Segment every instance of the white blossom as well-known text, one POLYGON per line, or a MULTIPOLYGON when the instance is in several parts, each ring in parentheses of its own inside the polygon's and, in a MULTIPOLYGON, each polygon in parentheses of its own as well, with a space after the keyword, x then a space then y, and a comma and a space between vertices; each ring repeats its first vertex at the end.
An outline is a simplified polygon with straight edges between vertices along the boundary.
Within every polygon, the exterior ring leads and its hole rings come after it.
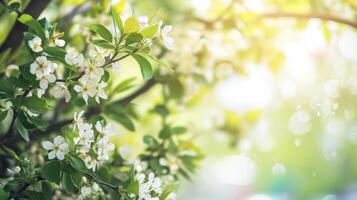
POLYGON ((92 97, 96 96, 97 92, 97 88, 96 90, 97 85, 97 81, 94 79, 80 79, 81 84, 82 83, 81 87, 80 85, 75 85, 74 88, 75 91, 81 94, 83 98, 87 105, 88 101, 88 97, 92 97))
POLYGON ((64 41, 66 40, 56 38, 55 40, 55 44, 59 47, 64 47, 66 42, 64 41))
POLYGON ((156 175, 152 172, 151 171, 147 177, 147 181, 145 181, 146 176, 142 173, 137 174, 136 177, 139 183, 139 195, 138 199, 141 200, 148 200, 158 199, 158 197, 156 197, 152 194, 155 193, 159 196, 162 192, 161 185, 161 180, 157 177, 154 176, 156 175))
POLYGON ((69 48, 68 48, 66 52, 65 59, 66 63, 68 63, 70 65, 79 65, 83 63, 84 62, 84 58, 83 54, 79 53, 75 48, 71 47, 69 48))
POLYGON ((99 98, 106 99, 108 98, 106 94, 104 88, 108 85, 104 82, 100 82, 98 85, 97 89, 97 93, 96 94, 95 99, 97 103, 100 103, 99 98))
POLYGON ((45 74, 39 79, 40 81, 40 88, 44 90, 46 90, 48 88, 48 84, 51 83, 55 82, 56 80, 56 78, 54 74, 45 74))
POLYGON ((98 145, 97 153, 98 155, 98 160, 108 160, 109 158, 108 152, 109 154, 109 152, 114 150, 115 147, 114 144, 110 143, 109 138, 108 136, 104 136, 103 138, 99 139, 97 143, 98 145))
POLYGON ((92 188, 87 186, 83 186, 81 189, 80 194, 78 197, 78 200, 82 200, 87 199, 90 195, 91 197, 92 192, 92 188))
POLYGON ((112 135, 114 131, 113 128, 112 124, 110 123, 109 123, 105 126, 104 126, 99 122, 101 121, 97 121, 97 124, 96 122, 95 128, 96 128, 98 132, 102 133, 104 136, 108 136, 112 135))
POLYGON ((79 127, 81 127, 84 123, 84 119, 83 114, 84 116, 84 111, 80 111, 79 113, 75 112, 73 118, 74 119, 73 130, 77 129, 75 128, 79 129, 79 127))
POLYGON ((48 153, 48 159, 53 159, 57 157, 59 160, 63 160, 66 153, 67 155, 68 151, 68 144, 67 144, 62 136, 57 136, 56 138, 55 136, 53 143, 49 141, 46 141, 42 142, 42 144, 43 148, 51 152, 48 153))
POLYGON ((30 73, 36 75, 37 78, 41 78, 44 75, 52 73, 57 66, 57 65, 47 60, 48 59, 44 56, 40 56, 35 59, 35 61, 30 66, 30 73))
POLYGON ((65 102, 69 102, 71 98, 71 95, 66 86, 63 82, 57 82, 55 86, 53 88, 51 92, 54 97, 56 98, 60 98, 64 97, 65 98, 65 102))
POLYGON ((42 41, 40 37, 37 36, 35 37, 31 40, 28 41, 28 44, 32 51, 38 53, 44 50, 43 49, 41 46, 42 45, 42 41))
POLYGON ((159 161, 160 165, 165 166, 167 166, 168 167, 171 174, 176 174, 178 172, 180 164, 181 164, 181 161, 176 157, 171 155, 167 155, 166 158, 160 158, 159 161))
POLYGON ((87 123, 81 124, 83 125, 78 126, 79 132, 79 137, 75 137, 74 140, 75 144, 90 145, 93 141, 94 143, 94 132, 92 128, 92 124, 87 123))
POLYGON ((170 25, 165 25, 161 30, 161 34, 162 40, 164 45, 167 49, 172 50, 174 45, 174 41, 172 37, 169 35, 172 30, 172 26, 170 25))

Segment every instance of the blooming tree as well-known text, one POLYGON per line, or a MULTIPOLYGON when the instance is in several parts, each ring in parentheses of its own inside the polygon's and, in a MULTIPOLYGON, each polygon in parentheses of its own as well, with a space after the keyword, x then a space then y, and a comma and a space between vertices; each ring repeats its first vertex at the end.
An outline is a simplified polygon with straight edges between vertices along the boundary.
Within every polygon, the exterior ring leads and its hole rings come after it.
MULTIPOLYGON (((1 182, 0 193, 1 199, 61 199, 65 198, 86 199, 137 199, 144 200, 173 199, 177 188, 177 181, 182 177, 189 177, 188 173, 194 170, 197 162, 201 157, 200 152, 192 146, 181 146, 179 137, 186 132, 186 128, 173 123, 167 123, 168 112, 167 103, 178 100, 167 93, 175 93, 177 83, 170 82, 169 76, 159 72, 161 67, 170 67, 160 60, 166 51, 174 49, 174 41, 171 36, 172 26, 164 24, 160 19, 131 15, 121 15, 104 1, 98 7, 86 11, 90 22, 86 23, 73 22, 72 27, 63 27, 65 23, 52 22, 45 18, 36 19, 38 14, 32 12, 30 8, 36 5, 39 10, 47 6, 48 1, 35 5, 31 2, 22 13, 20 2, 3 2, 7 12, 17 12, 19 16, 13 31, 22 33, 17 40, 23 39, 23 43, 6 43, 1 47, 8 46, 1 54, 1 65, 13 64, 14 68, 7 68, 6 75, 2 75, 0 87, 0 121, 7 129, 0 139, 0 145, 4 162, 1 166, 1 182), (129 131, 134 131, 136 127, 134 121, 138 117, 131 102, 156 84, 162 86, 163 101, 158 105, 153 105, 152 111, 162 118, 162 128, 158 133, 145 135, 142 139, 146 147, 137 156, 129 159, 126 155, 131 151, 128 146, 118 147, 114 145, 118 131, 112 123, 117 123, 129 131), (121 72, 122 61, 130 57, 135 61, 130 64, 138 68, 145 83, 135 91, 125 97, 119 99, 115 96, 134 87, 133 78, 114 81, 121 72), (80 28, 81 45, 75 42, 75 27, 80 28), (163 55, 155 56, 151 55, 151 50, 154 46, 161 49, 163 55), (110 20, 107 24, 98 23, 99 16, 110 20)), ((77 14, 75 9, 70 15, 77 14)))

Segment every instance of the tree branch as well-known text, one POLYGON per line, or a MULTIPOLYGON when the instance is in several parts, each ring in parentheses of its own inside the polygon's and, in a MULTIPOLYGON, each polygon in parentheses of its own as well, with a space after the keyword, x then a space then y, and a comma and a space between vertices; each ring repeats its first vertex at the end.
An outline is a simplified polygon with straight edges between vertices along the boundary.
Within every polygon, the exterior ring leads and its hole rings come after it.
POLYGON ((318 19, 327 21, 331 21, 347 25, 357 29, 357 20, 355 20, 355 21, 326 14, 316 13, 303 14, 293 13, 278 12, 274 13, 266 13, 259 15, 263 18, 286 18, 305 19, 318 19))
MULTIPOLYGON (((18 21, 16 21, 14 26, 12 28, 5 41, 1 46, 0 48, 0 52, 2 52, 6 50, 7 49, 11 48, 11 51, 15 51, 21 44, 23 39, 23 32, 27 31, 27 26, 23 24, 18 21)), ((23 13, 26 13, 30 15, 34 18, 37 19, 50 2, 50 0, 31 0, 29 4, 27 6, 23 13)))

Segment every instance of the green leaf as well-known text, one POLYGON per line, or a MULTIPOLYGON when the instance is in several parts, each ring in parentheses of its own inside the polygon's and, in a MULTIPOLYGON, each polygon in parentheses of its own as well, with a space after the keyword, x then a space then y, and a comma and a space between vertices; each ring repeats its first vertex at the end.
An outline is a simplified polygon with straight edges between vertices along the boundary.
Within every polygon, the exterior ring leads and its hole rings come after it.
POLYGON ((27 191, 27 195, 28 195, 30 200, 45 200, 45 198, 43 194, 44 193, 33 191, 27 191))
POLYGON ((19 178, 16 178, 12 180, 8 182, 7 182, 4 188, 5 191, 8 192, 15 192, 19 191, 19 189, 23 187, 25 184, 24 180, 23 180, 19 178))
POLYGON ((36 34, 37 35, 42 39, 42 41, 43 43, 46 39, 44 31, 40 23, 34 19, 33 19, 31 15, 26 14, 22 14, 18 19, 18 21, 26 25, 33 30, 36 34))
POLYGON ((68 155, 69 161, 71 166, 75 169, 81 172, 86 172, 87 170, 86 166, 82 159, 81 160, 78 156, 74 155, 68 155))
POLYGON ((130 173, 130 182, 128 186, 128 191, 136 195, 138 195, 139 191, 139 183, 135 176, 135 171, 132 169, 130 173))
POLYGON ((171 129, 171 133, 174 134, 179 135, 184 133, 188 130, 184 127, 178 126, 176 127, 172 127, 171 129))
POLYGON ((165 117, 169 114, 169 110, 163 105, 157 105, 156 107, 155 105, 154 111, 160 115, 160 116, 165 117))
POLYGON ((145 135, 143 138, 144 143, 148 145, 150 148, 154 148, 154 149, 158 147, 159 147, 159 143, 153 136, 149 135, 145 135))
POLYGON ((109 105, 106 109, 106 113, 108 116, 109 117, 123 125, 126 128, 131 131, 135 131, 135 126, 133 122, 129 117, 122 106, 111 104, 113 105, 109 105))
POLYGON ((2 122, 6 117, 8 113, 8 110, 4 111, 0 111, 0 122, 2 122))
POLYGON ((20 159, 18 155, 17 156, 16 152, 9 148, 3 145, 1 145, 1 147, 4 151, 17 160, 20 161, 20 159))
POLYGON ((140 24, 136 17, 132 16, 133 17, 130 17, 125 21, 124 26, 124 33, 129 33, 138 32, 140 29, 140 24))
POLYGON ((120 13, 118 13, 113 9, 112 8, 111 13, 115 21, 116 25, 117 25, 120 32, 123 33, 124 28, 123 27, 123 23, 119 14, 120 13))
POLYGON ((7 5, 6 9, 10 12, 14 12, 18 11, 21 6, 21 3, 17 1, 13 2, 11 2, 7 5))
POLYGON ((32 117, 28 117, 28 118, 31 123, 31 124, 35 125, 38 129, 42 131, 46 131, 48 126, 49 126, 49 123, 46 121, 42 119, 33 117, 32 119, 32 117))
POLYGON ((96 39, 98 40, 94 40, 90 41, 95 45, 106 49, 115 49, 115 47, 107 41, 106 40, 96 39))
POLYGON ((158 23, 151 25, 143 29, 140 33, 146 38, 151 38, 155 36, 158 31, 158 23))
POLYGON ((52 193, 53 191, 51 186, 49 182, 45 181, 41 181, 42 191, 43 194, 46 200, 51 200, 52 198, 52 193))
POLYGON ((125 80, 120 83, 114 88, 112 92, 115 93, 119 93, 129 89, 133 87, 132 83, 134 82, 136 78, 134 77, 130 78, 129 78, 125 80))
POLYGON ((29 138, 28 130, 24 127, 23 123, 19 120, 19 119, 18 117, 15 121, 15 126, 18 131, 22 137, 26 142, 29 142, 30 139, 29 138))
POLYGON ((100 24, 94 24, 89 26, 89 29, 98 34, 104 39, 109 42, 113 42, 111 41, 113 40, 111 32, 104 26, 100 24))
POLYGON ((42 113, 46 111, 47 109, 47 105, 45 100, 37 97, 36 96, 32 96, 30 97, 26 97, 24 100, 23 105, 33 112, 36 113, 42 113))
POLYGON ((173 182, 168 185, 164 188, 162 193, 160 197, 160 200, 165 200, 170 194, 171 193, 177 191, 179 187, 179 183, 180 182, 177 181, 173 182))
POLYGON ((48 54, 49 56, 54 58, 59 61, 65 63, 65 58, 66 52, 63 48, 55 47, 46 47, 44 50, 44 52, 48 54))
POLYGON ((147 59, 142 56, 138 54, 132 54, 132 57, 137 61, 140 66, 141 71, 143 79, 146 80, 150 79, 151 77, 152 79, 152 68, 150 62, 146 60, 147 59))
POLYGON ((0 190, 0 199, 5 199, 3 200, 8 199, 9 195, 4 189, 4 188, 1 187, 0 190))
POLYGON ((171 131, 170 127, 166 126, 160 131, 159 136, 161 139, 167 139, 171 137, 171 131))
POLYGON ((53 182, 59 185, 61 180, 61 165, 60 161, 54 160, 55 161, 50 161, 46 163, 45 164, 42 168, 41 173, 42 177, 46 179, 51 182, 53 182))
POLYGON ((177 79, 175 78, 173 78, 168 81, 169 92, 169 96, 170 98, 179 99, 184 95, 184 87, 181 82, 177 79))
POLYGON ((126 41, 126 45, 129 45, 134 43, 138 43, 142 41, 143 40, 143 36, 141 34, 137 33, 133 32, 135 33, 131 33, 127 38, 126 41))
POLYGON ((75 186, 73 182, 70 174, 66 172, 64 172, 62 176, 62 180, 61 183, 66 192, 73 192, 75 188, 75 186))

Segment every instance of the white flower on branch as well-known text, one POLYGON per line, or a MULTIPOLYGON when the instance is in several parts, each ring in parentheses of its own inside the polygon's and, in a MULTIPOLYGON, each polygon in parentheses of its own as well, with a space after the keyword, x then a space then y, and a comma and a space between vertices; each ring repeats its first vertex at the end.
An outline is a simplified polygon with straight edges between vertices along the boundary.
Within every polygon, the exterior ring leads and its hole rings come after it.
POLYGON ((94 132, 92 128, 92 124, 86 123, 84 123, 78 127, 79 129, 79 137, 75 137, 74 140, 75 144, 88 145, 89 147, 91 143, 94 142, 94 132))
POLYGON ((83 114, 84 116, 84 111, 80 111, 79 113, 75 112, 73 118, 74 123, 73 126, 73 130, 77 129, 75 128, 80 129, 78 128, 84 124, 84 119, 83 114))
POLYGON ((48 88, 48 84, 51 83, 55 82, 56 80, 56 78, 54 74, 45 74, 39 79, 40 81, 40 88, 44 90, 46 90, 48 88))
POLYGON ((50 92, 51 92, 52 96, 54 96, 56 98, 63 98, 63 97, 65 98, 65 102, 69 102, 71 98, 71 95, 67 88, 65 84, 61 82, 57 82, 56 84, 50 92))
POLYGON ((30 66, 30 73, 36 75, 37 78, 41 78, 43 75, 52 73, 55 69, 57 66, 56 64, 51 62, 50 60, 49 62, 45 56, 40 56, 35 59, 35 61, 30 66))
POLYGON ((172 155, 167 155, 166 158, 160 158, 159 162, 161 166, 166 166, 168 167, 171 174, 176 174, 178 172, 179 168, 179 167, 181 163, 180 159, 179 159, 176 157, 172 155))
POLYGON ((109 158, 108 152, 109 154, 109 152, 114 150, 115 148, 114 144, 110 143, 109 138, 108 136, 104 136, 103 138, 99 139, 97 143, 98 145, 97 153, 98 155, 98 160, 108 160, 109 158))
POLYGON ((102 133, 104 136, 108 136, 112 135, 114 131, 113 128, 112 124, 110 123, 109 123, 105 126, 100 123, 100 121, 97 121, 96 125, 95 126, 98 132, 102 133))
POLYGON ((172 32, 172 26, 170 25, 165 25, 161 30, 161 34, 162 40, 164 45, 167 49, 172 50, 174 45, 174 40, 170 35, 171 30, 172 32))
POLYGON ((96 96, 97 92, 97 88, 96 90, 97 84, 97 80, 90 78, 85 78, 83 76, 80 80, 80 81, 82 84, 82 86, 78 85, 76 85, 74 86, 74 90, 79 93, 81 93, 83 98, 87 105, 88 103, 88 97, 92 97, 96 96))
POLYGON ((71 47, 69 48, 68 48, 66 52, 65 59, 66 63, 70 65, 79 65, 83 63, 84 62, 84 58, 83 54, 79 53, 75 48, 71 47))
POLYGON ((53 143, 49 141, 46 141, 42 142, 42 144, 43 148, 49 151, 48 155, 48 159, 53 159, 57 157, 57 159, 62 160, 64 159, 65 154, 67 154, 69 149, 68 148, 68 144, 67 144, 62 136, 57 136, 56 138, 55 136, 53 143))
POLYGON ((104 82, 100 82, 98 85, 97 89, 97 93, 96 94, 95 99, 97 103, 100 103, 99 98, 106 99, 108 98, 106 94, 104 88, 108 85, 104 82))
POLYGON ((138 199, 141 200, 146 200, 148 199, 153 200, 160 199, 157 197, 152 197, 154 196, 153 193, 160 194, 162 193, 161 184, 161 180, 157 177, 154 176, 156 175, 152 172, 151 171, 147 177, 147 181, 145 182, 146 177, 145 174, 141 173, 137 174, 136 177, 139 183, 139 195, 138 199))
POLYGON ((59 47, 64 47, 66 42, 64 41, 66 40, 56 38, 55 40, 55 44, 59 47))
POLYGON ((42 41, 40 37, 37 36, 35 37, 31 40, 28 41, 28 44, 32 51, 36 53, 38 53, 44 50, 43 49, 41 46, 42 45, 42 41))

